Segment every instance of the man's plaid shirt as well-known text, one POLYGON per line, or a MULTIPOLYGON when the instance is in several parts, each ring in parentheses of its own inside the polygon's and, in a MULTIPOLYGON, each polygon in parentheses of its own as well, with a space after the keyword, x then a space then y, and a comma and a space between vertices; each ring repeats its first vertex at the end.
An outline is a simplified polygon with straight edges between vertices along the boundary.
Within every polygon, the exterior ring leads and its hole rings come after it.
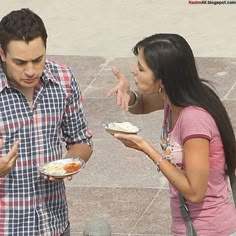
POLYGON ((91 145, 92 132, 88 129, 86 119, 83 112, 82 100, 81 93, 75 78, 71 71, 68 67, 50 61, 46 61, 40 84, 35 91, 34 97, 33 108, 30 107, 25 97, 22 93, 10 86, 0 64, 0 137, 3 141, 3 146, 0 150, 0 158, 8 153, 14 141, 20 140, 19 149, 19 155, 14 169, 8 175, 0 178, 0 236, 7 235, 15 236, 60 235, 65 229, 68 223, 68 211, 66 202, 65 189, 64 183, 54 183, 47 180, 39 173, 38 168, 42 163, 59 159, 63 157, 63 141, 68 145, 76 143, 86 143, 91 145))

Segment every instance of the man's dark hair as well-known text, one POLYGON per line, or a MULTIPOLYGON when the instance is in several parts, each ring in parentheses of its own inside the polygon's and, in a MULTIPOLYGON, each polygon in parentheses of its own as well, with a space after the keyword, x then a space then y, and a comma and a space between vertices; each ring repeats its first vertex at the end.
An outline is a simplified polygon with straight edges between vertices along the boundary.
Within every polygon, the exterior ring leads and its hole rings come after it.
POLYGON ((1 47, 5 53, 7 51, 7 47, 10 41, 13 40, 22 40, 28 43, 30 41, 38 37, 41 37, 44 43, 46 49, 47 35, 47 34, 45 26, 42 20, 39 16, 29 9, 25 8, 20 9, 22 10, 17 10, 11 12, 5 16, 4 16, 0 22, 0 43, 1 47))

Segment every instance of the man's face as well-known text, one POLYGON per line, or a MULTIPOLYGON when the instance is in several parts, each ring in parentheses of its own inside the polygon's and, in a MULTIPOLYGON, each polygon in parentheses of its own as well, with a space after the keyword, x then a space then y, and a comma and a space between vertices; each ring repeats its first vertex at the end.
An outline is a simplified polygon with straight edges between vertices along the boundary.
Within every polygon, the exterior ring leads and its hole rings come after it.
POLYGON ((38 37, 27 43, 25 41, 13 40, 9 43, 5 54, 1 49, 1 58, 4 63, 5 68, 5 72, 10 83, 15 87, 22 91, 29 89, 33 89, 38 84, 44 68, 46 56, 46 50, 42 38, 38 37))

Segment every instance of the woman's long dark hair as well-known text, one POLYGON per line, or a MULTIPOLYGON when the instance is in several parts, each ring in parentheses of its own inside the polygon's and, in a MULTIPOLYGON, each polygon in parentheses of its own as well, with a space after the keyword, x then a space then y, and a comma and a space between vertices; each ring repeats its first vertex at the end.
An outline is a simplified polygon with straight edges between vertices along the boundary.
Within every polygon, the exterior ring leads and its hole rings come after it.
POLYGON ((133 49, 134 54, 137 55, 140 48, 143 48, 145 60, 150 69, 153 71, 156 80, 162 80, 167 95, 172 104, 179 107, 186 107, 192 105, 198 106, 209 112, 214 119, 219 130, 224 148, 227 168, 226 173, 231 176, 234 174, 236 167, 236 156, 235 137, 232 125, 226 110, 223 104, 217 95, 210 86, 206 85, 210 82, 199 78, 193 53, 189 45, 184 38, 176 34, 156 34, 139 41, 133 49))

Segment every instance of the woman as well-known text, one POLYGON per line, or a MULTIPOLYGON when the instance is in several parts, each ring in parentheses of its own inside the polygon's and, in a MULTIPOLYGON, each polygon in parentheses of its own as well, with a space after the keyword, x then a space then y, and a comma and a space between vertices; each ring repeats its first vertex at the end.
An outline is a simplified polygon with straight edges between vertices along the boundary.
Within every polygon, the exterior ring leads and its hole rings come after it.
POLYGON ((162 154, 147 141, 139 135, 115 134, 115 137, 119 139, 127 146, 141 151, 151 158, 170 183, 170 202, 172 218, 172 231, 174 235, 180 236, 187 235, 186 225, 181 215, 179 193, 183 196, 188 207, 191 220, 198 236, 221 236, 236 235, 236 211, 233 204, 230 200, 230 192, 228 186, 228 176, 234 176, 236 165, 236 158, 235 137, 229 117, 220 99, 208 85, 207 81, 200 79, 198 75, 192 50, 184 38, 176 34, 157 34, 146 38, 136 44, 133 51, 137 58, 137 65, 132 71, 138 91, 131 91, 128 80, 114 67, 113 72, 119 80, 119 84, 108 92, 108 96, 117 93, 117 104, 122 108, 134 114, 144 114, 158 110, 164 110, 164 117, 161 138, 162 154))

